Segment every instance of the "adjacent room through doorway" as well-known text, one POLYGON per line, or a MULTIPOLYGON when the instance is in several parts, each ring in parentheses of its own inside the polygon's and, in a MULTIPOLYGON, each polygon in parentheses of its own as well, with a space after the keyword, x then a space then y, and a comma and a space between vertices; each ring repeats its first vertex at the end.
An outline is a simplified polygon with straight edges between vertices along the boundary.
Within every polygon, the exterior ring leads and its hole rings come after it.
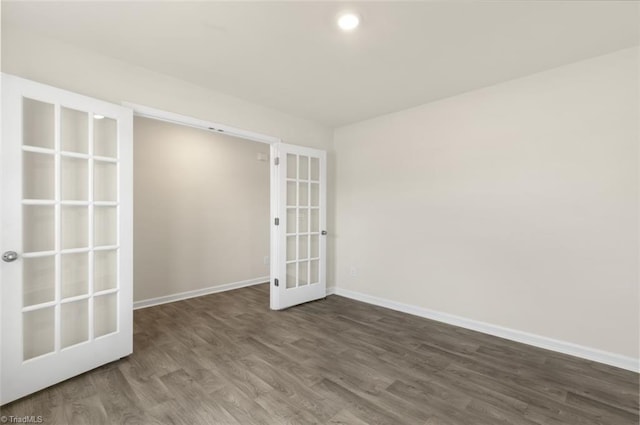
POLYGON ((269 145, 223 134, 213 130, 205 130, 143 117, 134 117, 134 307, 141 307, 269 281, 269 219, 270 215, 269 156, 269 145))

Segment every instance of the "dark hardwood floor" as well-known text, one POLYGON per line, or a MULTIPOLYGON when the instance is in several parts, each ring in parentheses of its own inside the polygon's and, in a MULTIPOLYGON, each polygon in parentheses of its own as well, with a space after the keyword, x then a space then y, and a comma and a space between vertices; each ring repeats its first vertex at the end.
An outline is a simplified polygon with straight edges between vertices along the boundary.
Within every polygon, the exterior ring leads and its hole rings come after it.
POLYGON ((2 407, 1 415, 43 415, 45 423, 70 424, 370 424, 479 425, 518 424, 635 425, 639 424, 639 374, 504 340, 335 296, 280 312, 268 311, 268 285, 261 285, 135 311, 134 353, 127 358, 102 367, 2 407))

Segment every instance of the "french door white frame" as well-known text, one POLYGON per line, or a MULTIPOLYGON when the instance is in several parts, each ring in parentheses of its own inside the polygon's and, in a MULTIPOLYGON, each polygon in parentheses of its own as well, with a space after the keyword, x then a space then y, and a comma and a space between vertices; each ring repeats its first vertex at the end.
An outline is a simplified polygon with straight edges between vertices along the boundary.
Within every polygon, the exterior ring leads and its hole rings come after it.
POLYGON ((272 192, 272 212, 278 219, 278 225, 274 227, 272 243, 275 260, 272 262, 273 272, 280 281, 270 287, 270 309, 279 310, 323 298, 327 295, 326 286, 326 151, 295 145, 281 143, 273 147, 279 166, 273 167, 272 182, 276 182, 277 189, 272 192), (314 246, 317 254, 313 256, 314 246))
POLYGON ((2 74, 2 160, 2 181, 0 185, 0 198, 3 204, 0 210, 0 251, 17 251, 20 256, 17 263, 3 263, 0 292, 2 296, 1 328, 2 336, 2 381, 0 403, 6 403, 104 364, 129 355, 132 351, 133 237, 133 190, 132 113, 127 108, 6 74, 2 74), (101 250, 119 250, 116 269, 117 281, 115 288, 94 291, 93 262, 89 254, 87 294, 62 298, 60 286, 61 273, 60 268, 61 256, 77 252, 90 253, 101 250), (91 119, 87 123, 87 153, 67 152, 62 147, 60 116, 64 108, 102 115, 117 120, 118 151, 114 157, 102 157, 93 153, 93 125, 91 119), (62 306, 78 302, 87 302, 87 320, 93 323, 94 299, 104 296, 117 296, 115 331, 102 335, 95 335, 92 325, 87 326, 87 339, 68 346, 62 346, 60 334, 62 306), (22 232, 23 218, 16 205, 47 205, 54 209, 55 242, 53 251, 24 253, 22 232), (54 299, 23 307, 22 280, 22 263, 23 259, 47 256, 55 259, 55 294, 54 299), (55 194, 53 199, 25 199, 22 187, 23 161, 8 160, 22 157, 24 151, 52 156, 54 163, 55 194), (54 145, 50 148, 23 145, 22 104, 24 98, 52 105, 54 113, 54 145), (53 350, 25 360, 23 356, 23 320, 16 320, 17 316, 31 311, 53 309, 54 325, 53 350), (87 247, 79 249, 63 249, 60 242, 61 226, 59 219, 63 205, 70 206, 75 204, 88 208, 87 247), (61 163, 63 156, 88 160, 87 201, 64 200, 60 194, 61 163), (92 237, 94 207, 117 207, 116 245, 96 246, 92 237), (116 200, 112 202, 93 201, 93 168, 96 162, 117 164, 116 200))

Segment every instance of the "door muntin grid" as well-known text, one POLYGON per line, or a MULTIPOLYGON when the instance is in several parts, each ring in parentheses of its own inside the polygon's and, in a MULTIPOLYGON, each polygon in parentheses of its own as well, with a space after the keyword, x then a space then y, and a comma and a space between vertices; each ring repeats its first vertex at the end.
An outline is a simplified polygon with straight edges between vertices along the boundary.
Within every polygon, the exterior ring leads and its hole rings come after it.
POLYGON ((117 121, 112 118, 99 116, 94 113, 23 96, 22 149, 22 232, 23 236, 22 257, 23 279, 22 310, 22 361, 28 361, 75 346, 118 331, 119 208, 118 185, 119 166, 117 121))
POLYGON ((287 153, 286 158, 286 181, 285 202, 286 206, 285 229, 286 270, 285 277, 285 289, 291 289, 305 287, 320 283, 320 245, 321 241, 320 216, 321 207, 320 202, 320 157, 287 153))

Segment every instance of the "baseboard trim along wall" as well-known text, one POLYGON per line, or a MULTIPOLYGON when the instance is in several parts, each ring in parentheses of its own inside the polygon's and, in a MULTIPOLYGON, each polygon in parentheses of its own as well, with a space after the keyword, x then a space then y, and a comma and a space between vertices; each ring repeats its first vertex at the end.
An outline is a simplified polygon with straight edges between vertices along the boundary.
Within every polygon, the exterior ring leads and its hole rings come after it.
POLYGON ((244 287, 265 283, 270 281, 270 277, 266 276, 257 278, 214 286, 175 294, 143 300, 133 302, 133 309, 135 310, 187 299, 215 293, 227 291, 244 287))
POLYGON ((549 350, 617 367, 635 372, 640 372, 640 359, 636 359, 575 344, 487 323, 424 308, 377 297, 366 294, 337 287, 330 290, 337 295, 374 305, 441 322, 495 336, 549 350))

